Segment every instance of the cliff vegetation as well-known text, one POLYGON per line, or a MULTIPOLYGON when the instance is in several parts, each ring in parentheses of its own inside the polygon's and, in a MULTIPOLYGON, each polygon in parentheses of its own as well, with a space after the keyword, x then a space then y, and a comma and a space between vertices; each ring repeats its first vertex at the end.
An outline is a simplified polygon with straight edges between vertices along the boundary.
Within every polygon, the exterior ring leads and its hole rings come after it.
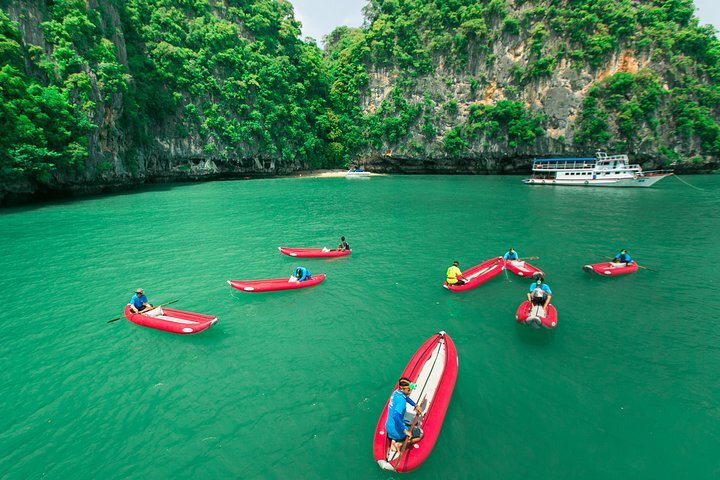
POLYGON ((147 181, 280 174, 308 168, 334 168, 356 162, 383 171, 465 173, 526 171, 532 156, 589 154, 598 147, 632 154, 648 167, 676 164, 684 168, 717 168, 720 151, 720 42, 714 29, 697 23, 692 0, 369 0, 364 11, 366 22, 362 28, 339 27, 325 38, 322 51, 311 38, 302 41, 291 3, 284 0, 0 0, 0 197, 70 190, 99 190, 147 181))

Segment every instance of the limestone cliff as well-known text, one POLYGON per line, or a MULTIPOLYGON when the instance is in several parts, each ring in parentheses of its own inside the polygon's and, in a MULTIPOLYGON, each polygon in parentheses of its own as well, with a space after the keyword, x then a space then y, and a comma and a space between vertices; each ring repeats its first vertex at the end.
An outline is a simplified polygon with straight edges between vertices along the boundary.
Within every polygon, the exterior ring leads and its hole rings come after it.
POLYGON ((340 27, 327 37, 324 52, 311 41, 302 41, 291 4, 285 0, 202 0, 191 2, 172 0, 94 0, 0 1, 0 203, 16 197, 57 192, 114 189, 150 182, 284 174, 301 169, 362 164, 370 170, 411 173, 526 173, 533 157, 555 155, 590 155, 598 146, 614 153, 628 153, 647 168, 674 165, 678 170, 716 170, 720 156, 720 43, 713 28, 699 26, 690 0, 368 0, 364 28, 340 27))
POLYGON ((676 169, 706 171, 718 168, 720 155, 720 43, 711 27, 700 27, 693 15, 693 1, 648 0, 631 2, 545 0, 457 1, 371 0, 366 9, 368 27, 361 29, 340 28, 328 37, 327 52, 335 63, 335 86, 355 87, 361 110, 339 96, 337 102, 345 108, 345 130, 363 132, 369 141, 356 140, 354 152, 368 169, 402 172, 491 173, 529 171, 529 159, 538 156, 590 156, 599 147, 618 153, 628 153, 647 168, 673 165, 676 169))

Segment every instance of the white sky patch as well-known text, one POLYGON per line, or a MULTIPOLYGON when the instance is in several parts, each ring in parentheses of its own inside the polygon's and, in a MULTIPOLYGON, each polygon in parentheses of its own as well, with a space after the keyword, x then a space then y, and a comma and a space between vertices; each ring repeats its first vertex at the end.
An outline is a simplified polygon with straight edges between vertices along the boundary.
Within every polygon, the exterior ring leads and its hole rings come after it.
POLYGON ((295 16, 302 24, 302 38, 309 36, 315 39, 320 46, 322 38, 331 32, 337 27, 343 25, 354 27, 360 27, 363 21, 362 8, 367 4, 367 0, 291 0, 295 11, 295 16))
POLYGON ((701 24, 711 24, 720 32, 720 2, 717 0, 695 0, 696 11, 696 15, 699 19, 701 24))

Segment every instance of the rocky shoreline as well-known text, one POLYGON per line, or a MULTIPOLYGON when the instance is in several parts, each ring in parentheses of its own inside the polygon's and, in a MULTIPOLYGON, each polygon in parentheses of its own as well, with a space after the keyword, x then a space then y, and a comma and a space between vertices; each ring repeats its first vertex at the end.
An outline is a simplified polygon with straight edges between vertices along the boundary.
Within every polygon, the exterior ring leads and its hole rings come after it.
MULTIPOLYGON (((172 184, 182 184, 210 181, 248 180, 268 178, 340 178, 345 176, 347 169, 318 169, 316 170, 298 170, 290 172, 208 172, 164 172, 158 175, 149 175, 141 178, 129 177, 120 177, 98 182, 71 181, 58 185, 40 184, 28 179, 12 183, 0 183, 0 207, 16 206, 95 195, 110 194, 134 190, 153 185, 172 184)), ((510 163, 501 165, 474 159, 449 161, 428 160, 392 159, 380 157, 359 162, 372 176, 395 175, 530 175, 530 167, 525 158, 521 165, 510 163)), ((670 167, 678 174, 716 174, 720 168, 719 163, 683 164, 670 167)), ((652 163, 641 164, 645 170, 656 168, 652 163)))

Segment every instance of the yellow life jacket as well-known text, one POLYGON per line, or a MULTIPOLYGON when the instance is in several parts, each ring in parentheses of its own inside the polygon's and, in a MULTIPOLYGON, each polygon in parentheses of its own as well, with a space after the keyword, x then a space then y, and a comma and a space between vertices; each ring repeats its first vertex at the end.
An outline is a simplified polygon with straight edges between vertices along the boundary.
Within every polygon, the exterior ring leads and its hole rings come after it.
POLYGON ((453 285, 457 283, 458 281, 457 276, 462 274, 459 268, 453 265, 447 269, 447 273, 446 274, 447 280, 446 280, 448 284, 453 285))

